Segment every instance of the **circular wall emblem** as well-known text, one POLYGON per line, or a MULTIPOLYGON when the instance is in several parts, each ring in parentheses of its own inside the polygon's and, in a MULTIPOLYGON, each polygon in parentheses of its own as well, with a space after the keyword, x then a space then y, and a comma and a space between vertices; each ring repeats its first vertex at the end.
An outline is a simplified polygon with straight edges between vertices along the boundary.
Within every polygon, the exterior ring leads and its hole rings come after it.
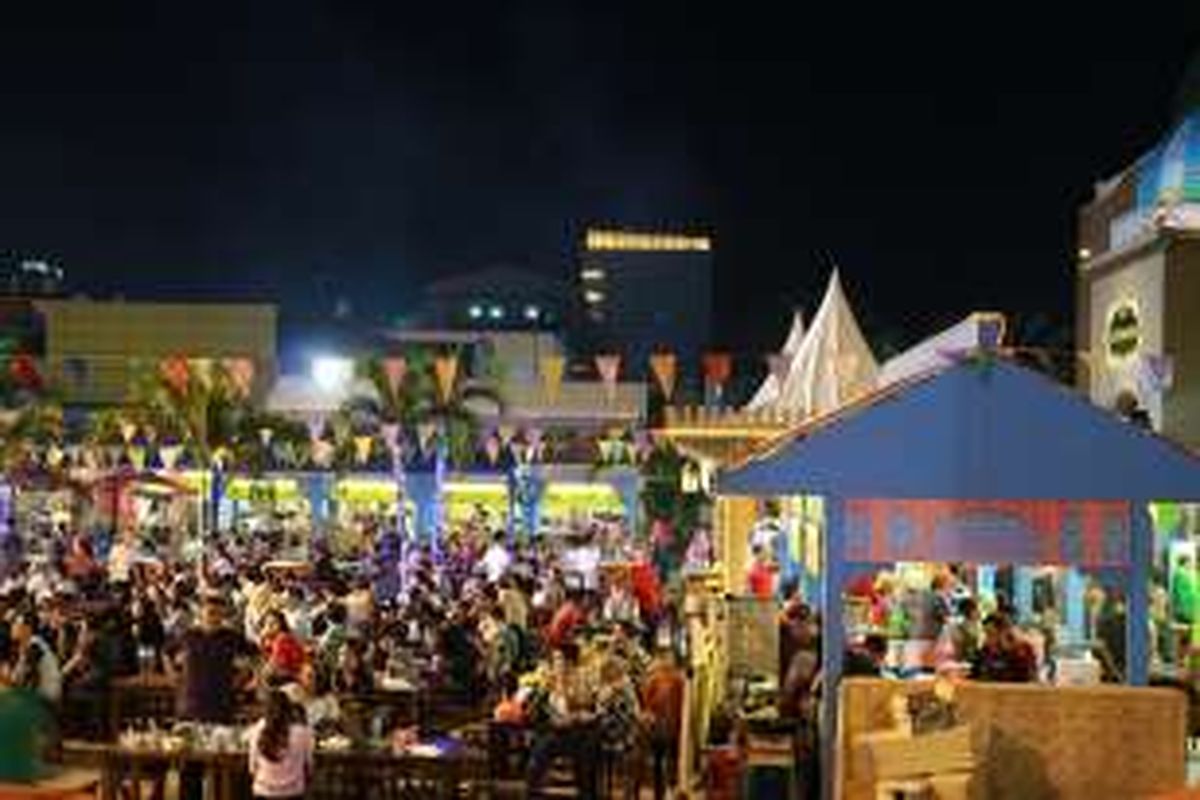
POLYGON ((1109 313, 1105 332, 1107 351, 1110 358, 1114 360, 1123 361, 1137 353, 1141 345, 1140 316, 1136 303, 1130 300, 1118 303, 1109 313))

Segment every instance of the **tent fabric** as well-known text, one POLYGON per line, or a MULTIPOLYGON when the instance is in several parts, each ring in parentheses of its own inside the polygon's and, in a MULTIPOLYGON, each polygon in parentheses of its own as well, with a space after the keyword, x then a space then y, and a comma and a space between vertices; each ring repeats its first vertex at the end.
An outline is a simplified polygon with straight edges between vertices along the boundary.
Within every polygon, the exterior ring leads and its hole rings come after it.
POLYGON ((978 349, 996 350, 1002 343, 1005 325, 1003 316, 999 314, 976 312, 954 325, 930 337, 885 362, 879 371, 878 386, 883 388, 946 366, 962 355, 978 349))
POLYGON ((952 366, 899 385, 807 425, 739 465, 725 469, 718 476, 719 491, 726 494, 771 495, 818 493, 846 497, 882 498, 1115 500, 1126 499, 1200 500, 1200 460, 1195 455, 1090 403, 1087 399, 1033 371, 1002 360, 961 360, 952 366))
MULTIPOLYGON (((780 393, 780 383, 776 376, 768 370, 768 373, 753 396, 746 406, 749 410, 757 410, 769 408, 774 408, 780 393)), ((806 329, 801 311, 796 311, 793 316, 792 324, 780 354, 790 361, 799 350, 803 342, 806 329)))
POLYGON ((787 376, 768 404, 758 407, 751 401, 751 409, 770 408, 808 417, 829 412, 875 389, 878 370, 877 362, 863 335, 843 290, 837 270, 831 276, 826 292, 810 327, 792 356, 787 376))

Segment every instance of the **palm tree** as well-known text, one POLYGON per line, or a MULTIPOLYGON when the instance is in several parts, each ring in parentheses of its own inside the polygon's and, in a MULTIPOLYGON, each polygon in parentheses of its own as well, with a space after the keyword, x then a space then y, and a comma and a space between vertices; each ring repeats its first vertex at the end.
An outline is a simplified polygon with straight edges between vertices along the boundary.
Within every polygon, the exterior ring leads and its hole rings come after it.
MULTIPOLYGON (((403 354, 408 365, 402 379, 393 386, 383 359, 368 359, 359 365, 359 376, 371 385, 372 393, 353 397, 344 404, 334 424, 335 430, 341 429, 342 436, 375 435, 389 426, 395 426, 397 441, 387 443, 394 448, 393 468, 402 497, 405 478, 404 467, 405 451, 413 446, 434 448, 435 499, 439 504, 447 465, 466 467, 474 461, 481 409, 488 408, 498 413, 503 410, 503 401, 491 380, 467 377, 458 369, 447 393, 443 393, 436 375, 435 356, 426 349, 412 349, 403 354)), ((440 504, 434 518, 440 520, 440 504)))

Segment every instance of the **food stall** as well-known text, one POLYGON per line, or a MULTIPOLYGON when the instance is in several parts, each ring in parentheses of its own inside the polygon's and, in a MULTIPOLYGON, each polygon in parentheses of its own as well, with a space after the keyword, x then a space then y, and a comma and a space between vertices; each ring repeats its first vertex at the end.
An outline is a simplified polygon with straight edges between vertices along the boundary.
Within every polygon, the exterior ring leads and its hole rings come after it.
MULTIPOLYGON (((1082 570, 1125 595, 1126 681, 1143 686, 1150 676, 1149 607, 1153 533, 1147 504, 1163 498, 1200 499, 1200 459, 1148 432, 1135 427, 1038 374, 982 350, 801 427, 780 442, 720 474, 719 491, 725 495, 780 496, 810 493, 824 497, 825 530, 821 577, 822 669, 826 686, 838 686, 846 641, 845 592, 854 580, 897 562, 938 562, 1035 566, 1049 564, 1082 570)), ((835 764, 839 693, 828 694, 822 717, 826 764, 835 764)), ((1131 721, 1130 737, 1140 735, 1131 721)))
POLYGON ((312 527, 312 511, 310 499, 305 492, 298 477, 283 475, 268 475, 260 477, 232 476, 224 481, 219 518, 222 523, 221 527, 233 530, 246 539, 259 539, 269 542, 276 552, 302 552, 307 546, 312 527))

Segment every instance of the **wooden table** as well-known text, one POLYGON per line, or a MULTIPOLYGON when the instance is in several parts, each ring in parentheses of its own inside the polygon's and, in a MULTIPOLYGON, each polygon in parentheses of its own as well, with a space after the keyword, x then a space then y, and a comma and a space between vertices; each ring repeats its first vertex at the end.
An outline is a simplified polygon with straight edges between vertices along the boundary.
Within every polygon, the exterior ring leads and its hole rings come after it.
POLYGON ((0 783, 0 800, 74 800, 78 798, 94 798, 96 788, 101 784, 101 773, 95 769, 66 768, 56 770, 53 774, 32 783, 0 783))
MULTIPOLYGON (((461 796, 464 786, 470 796, 484 795, 488 784, 486 755, 454 743, 437 756, 395 755, 382 749, 319 750, 316 754, 312 781, 306 796, 311 800, 349 800, 366 797, 393 800, 404 798, 448 798, 461 796)), ((96 745, 73 743, 66 748, 68 757, 100 764, 100 800, 120 800, 122 786, 137 785, 142 781, 164 779, 169 772, 181 772, 187 766, 200 767, 210 788, 205 796, 217 800, 234 800, 247 782, 247 756, 244 750, 220 752, 192 750, 135 749, 116 745, 96 745)))

